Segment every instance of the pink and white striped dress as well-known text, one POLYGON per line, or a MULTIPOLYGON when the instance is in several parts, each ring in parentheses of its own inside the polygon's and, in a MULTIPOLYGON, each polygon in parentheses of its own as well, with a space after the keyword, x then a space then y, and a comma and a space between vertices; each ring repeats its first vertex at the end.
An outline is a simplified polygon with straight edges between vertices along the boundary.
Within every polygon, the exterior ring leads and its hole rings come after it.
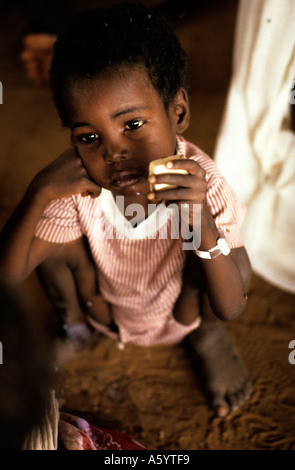
MULTIPOLYGON (((183 237, 168 237, 173 218, 162 204, 147 218, 134 228, 118 208, 111 192, 104 189, 97 199, 75 195, 71 197, 52 201, 46 208, 35 232, 36 236, 47 241, 57 243, 67 243, 85 235, 88 240, 93 258, 97 266, 100 289, 104 297, 112 306, 114 320, 119 328, 118 340, 123 344, 129 342, 143 346, 174 343, 181 341, 186 335, 198 327, 201 321, 200 316, 191 324, 186 326, 177 322, 172 315, 173 307, 180 293, 182 284, 182 272, 187 251, 183 249, 183 237)), ((178 152, 197 161, 206 170, 207 190, 207 202, 219 230, 227 240, 232 249, 243 245, 239 235, 239 229, 244 217, 245 209, 219 172, 212 159, 198 148, 178 136, 178 152)))

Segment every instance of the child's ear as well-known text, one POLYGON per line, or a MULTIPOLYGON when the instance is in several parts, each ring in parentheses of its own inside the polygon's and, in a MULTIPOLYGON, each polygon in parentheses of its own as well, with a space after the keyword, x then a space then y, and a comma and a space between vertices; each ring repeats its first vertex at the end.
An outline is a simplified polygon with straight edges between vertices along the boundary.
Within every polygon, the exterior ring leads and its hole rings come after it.
POLYGON ((190 119, 190 109, 189 104, 188 95, 185 89, 181 88, 178 92, 174 100, 173 104, 175 116, 176 124, 176 132, 180 134, 184 132, 188 128, 190 119))

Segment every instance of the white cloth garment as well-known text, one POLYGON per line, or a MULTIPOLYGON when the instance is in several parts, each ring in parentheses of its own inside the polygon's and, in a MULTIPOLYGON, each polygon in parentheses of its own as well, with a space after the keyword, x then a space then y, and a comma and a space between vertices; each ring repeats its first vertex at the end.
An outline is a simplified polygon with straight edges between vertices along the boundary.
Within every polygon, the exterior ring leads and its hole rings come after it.
POLYGON ((294 86, 295 72, 295 0, 240 0, 237 18, 232 77, 222 123, 218 137, 214 157, 218 167, 247 208, 247 214, 241 231, 254 271, 272 284, 286 291, 295 293, 295 133, 291 129, 291 90, 294 86))

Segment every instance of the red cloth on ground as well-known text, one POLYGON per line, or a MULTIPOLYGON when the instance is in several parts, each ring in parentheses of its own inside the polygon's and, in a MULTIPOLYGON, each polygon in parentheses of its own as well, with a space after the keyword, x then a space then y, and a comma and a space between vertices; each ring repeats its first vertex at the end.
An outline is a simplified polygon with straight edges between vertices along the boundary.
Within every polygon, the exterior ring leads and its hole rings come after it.
POLYGON ((96 426, 89 423, 84 419, 64 412, 60 412, 59 429, 59 441, 64 450, 145 450, 145 448, 139 443, 128 435, 96 426))

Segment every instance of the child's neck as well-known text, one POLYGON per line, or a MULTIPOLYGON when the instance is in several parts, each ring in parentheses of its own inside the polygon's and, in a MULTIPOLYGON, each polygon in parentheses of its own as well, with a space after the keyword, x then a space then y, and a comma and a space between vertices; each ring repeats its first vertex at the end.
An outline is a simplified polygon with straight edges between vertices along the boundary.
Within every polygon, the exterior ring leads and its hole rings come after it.
MULTIPOLYGON (((143 220, 147 218, 155 209, 155 205, 150 203, 147 198, 145 194, 138 194, 140 195, 128 196, 124 196, 124 198, 120 198, 120 204, 117 204, 117 206, 124 216, 128 221, 134 219, 138 215, 138 219, 137 223, 139 223, 143 220), (136 206, 134 206, 134 212, 132 212, 133 207, 129 207, 129 212, 127 208, 132 205, 139 205, 137 211, 136 206)), ((114 200, 117 202, 115 193, 113 193, 114 200)))

